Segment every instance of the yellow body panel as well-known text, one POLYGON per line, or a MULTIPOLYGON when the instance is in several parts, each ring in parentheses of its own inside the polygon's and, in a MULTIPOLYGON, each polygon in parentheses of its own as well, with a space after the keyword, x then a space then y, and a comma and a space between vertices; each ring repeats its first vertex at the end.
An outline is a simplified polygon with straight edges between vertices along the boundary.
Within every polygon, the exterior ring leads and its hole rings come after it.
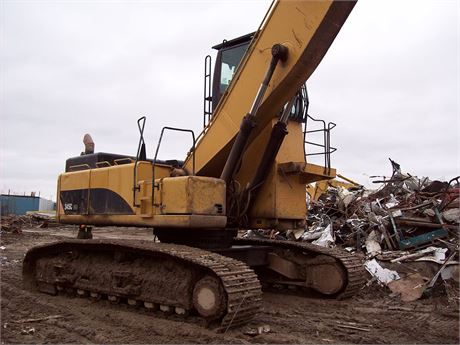
POLYGON ((90 188, 89 187, 90 176, 91 170, 83 170, 85 171, 70 172, 59 175, 59 182, 60 190, 86 189, 90 188))
POLYGON ((133 186, 133 170, 134 164, 123 165, 94 169, 90 169, 90 188, 102 188, 114 191, 124 199, 129 205, 133 204, 132 198, 133 194, 132 190, 133 186))
POLYGON ((158 165, 155 169, 155 175, 159 177, 155 182, 155 202, 152 204, 152 164, 148 162, 139 162, 137 166, 137 190, 134 201, 133 185, 135 163, 64 173, 60 175, 58 183, 58 194, 62 202, 58 209, 58 220, 63 223, 79 224, 120 225, 145 226, 149 227, 224 228, 226 223, 225 208, 225 182, 219 179, 193 176, 169 177, 171 167, 158 165), (66 200, 66 194, 76 193, 76 197, 66 200), (77 203, 77 207, 67 207, 73 203, 77 203), (121 205, 118 210, 115 205, 121 205))
POLYGON ((183 177, 165 178, 160 183, 161 207, 160 205, 161 214, 202 214, 206 215, 219 214, 225 215, 225 204, 226 190, 224 181, 216 178, 211 178, 192 176, 183 177))

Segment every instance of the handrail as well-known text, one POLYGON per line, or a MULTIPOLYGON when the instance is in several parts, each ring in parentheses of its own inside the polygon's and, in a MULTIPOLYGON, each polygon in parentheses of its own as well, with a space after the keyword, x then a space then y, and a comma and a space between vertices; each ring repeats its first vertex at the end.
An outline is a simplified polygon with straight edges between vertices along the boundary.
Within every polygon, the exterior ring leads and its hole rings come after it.
POLYGON ((154 201, 155 187, 159 188, 159 185, 155 185, 155 170, 157 158, 159 150, 163 136, 165 130, 178 131, 183 132, 187 132, 191 133, 192 137, 193 143, 192 149, 189 151, 193 154, 192 161, 192 175, 195 175, 195 155, 196 139, 193 130, 173 127, 163 127, 161 131, 160 137, 157 145, 153 162, 152 167, 152 205, 155 206, 154 201))
POLYGON ((112 166, 111 165, 108 161, 99 161, 101 162, 97 162, 95 163, 97 168, 108 167, 112 166))
POLYGON ((204 93, 203 116, 203 129, 210 123, 212 116, 212 97, 211 80, 212 76, 211 71, 211 56, 207 55, 205 58, 204 81, 204 93))
MULTIPOLYGON (((71 166, 68 168, 69 170, 77 168, 86 167, 86 169, 78 169, 81 170, 91 169, 91 166, 90 168, 89 164, 84 163, 84 164, 75 165, 71 166)), ((78 171, 77 169, 76 171, 78 171)))
POLYGON ((134 161, 133 159, 128 157, 124 157, 124 158, 115 159, 114 162, 115 165, 126 164, 133 163, 134 161), (123 163, 123 162, 127 162, 128 163, 123 163))
POLYGON ((331 154, 335 152, 337 148, 331 146, 331 138, 330 134, 332 129, 336 127, 336 123, 330 122, 326 123, 323 119, 317 119, 308 114, 308 110, 309 102, 307 90, 304 84, 301 89, 301 95, 303 100, 305 117, 304 128, 303 132, 304 148, 303 146, 305 159, 306 162, 308 156, 324 155, 324 168, 326 173, 329 174, 331 167, 331 154), (323 133, 323 138, 322 143, 314 142, 307 140, 307 135, 312 133, 323 133), (322 148, 322 150, 315 152, 311 153, 307 153, 306 145, 309 145, 322 148), (309 129, 308 121, 316 123, 320 123, 320 129, 309 129))
POLYGON ((137 168, 140 156, 143 150, 145 154, 145 143, 143 135, 146 121, 146 117, 142 115, 137 121, 138 128, 140 133, 140 135, 136 157, 134 168, 133 177, 133 206, 138 207, 141 205, 136 204, 136 200, 135 195, 136 197, 136 191, 140 191, 140 186, 137 186, 137 168))

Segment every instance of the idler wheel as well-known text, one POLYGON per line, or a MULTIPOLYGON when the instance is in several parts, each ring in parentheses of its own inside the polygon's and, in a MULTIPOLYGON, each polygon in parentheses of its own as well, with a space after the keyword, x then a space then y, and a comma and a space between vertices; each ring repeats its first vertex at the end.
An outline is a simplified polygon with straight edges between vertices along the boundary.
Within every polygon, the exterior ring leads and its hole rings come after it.
POLYGON ((193 304, 198 313, 202 316, 209 319, 218 319, 225 311, 227 302, 226 294, 220 282, 216 278, 209 276, 205 276, 196 283, 193 292, 193 304))
POLYGON ((323 294, 330 295, 340 292, 346 286, 347 280, 347 275, 346 271, 336 259, 325 255, 320 255, 309 262, 306 270, 307 282, 306 280, 307 286, 311 287, 323 294))

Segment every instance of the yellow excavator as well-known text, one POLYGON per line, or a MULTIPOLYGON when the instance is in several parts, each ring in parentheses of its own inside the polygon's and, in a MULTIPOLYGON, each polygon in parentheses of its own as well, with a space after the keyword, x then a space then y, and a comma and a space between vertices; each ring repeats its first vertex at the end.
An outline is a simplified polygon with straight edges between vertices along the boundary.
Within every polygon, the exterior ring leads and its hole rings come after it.
POLYGON ((345 298, 354 294, 362 286, 364 274, 358 259, 342 251, 299 242, 237 237, 238 230, 255 229, 291 230, 306 227, 306 184, 335 177, 335 172, 327 158, 324 166, 307 163, 305 149, 306 96, 303 86, 323 58, 356 3, 341 1, 289 1, 273 1, 257 32, 214 46, 218 50, 213 77, 210 72, 211 60, 206 58, 204 113, 204 129, 198 137, 188 129, 163 127, 153 159, 147 158, 143 133, 145 118, 138 119, 140 138, 136 157, 104 153, 90 153, 67 159, 66 171, 58 177, 57 217, 60 223, 82 225, 151 227, 156 241, 72 239, 35 247, 28 251, 23 261, 23 279, 25 288, 51 294, 67 293, 119 302, 178 315, 194 315, 223 330, 245 324, 258 312, 262 295, 261 284, 317 291, 330 297, 345 298), (184 161, 160 161, 158 157, 163 137, 169 131, 178 131, 190 136, 191 148, 184 161))

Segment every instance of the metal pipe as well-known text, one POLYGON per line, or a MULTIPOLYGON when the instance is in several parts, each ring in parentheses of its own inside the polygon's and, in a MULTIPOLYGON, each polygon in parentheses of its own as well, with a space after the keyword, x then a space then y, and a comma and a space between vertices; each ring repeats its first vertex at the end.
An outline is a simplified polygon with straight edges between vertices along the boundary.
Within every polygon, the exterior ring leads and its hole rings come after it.
POLYGON ((248 193, 250 193, 249 204, 246 210, 251 210, 251 205, 255 198, 254 195, 257 189, 262 185, 270 171, 270 168, 273 164, 286 135, 288 134, 287 125, 292 108, 296 99, 295 95, 288 104, 279 119, 277 123, 273 126, 268 143, 267 144, 259 165, 253 178, 247 189, 248 193))
POLYGON ((136 191, 140 191, 140 186, 137 186, 137 169, 139 160, 146 160, 146 154, 145 143, 143 135, 144 130, 146 121, 146 118, 147 117, 143 116, 137 120, 138 127, 140 134, 140 135, 134 168, 133 185, 133 206, 138 207, 141 205, 136 204, 136 191))
POLYGON ((277 64, 279 60, 284 61, 287 59, 287 53, 288 51, 286 47, 280 44, 276 44, 272 46, 272 58, 269 67, 266 72, 265 76, 262 83, 259 88, 249 114, 251 117, 255 116, 271 79, 277 64))
POLYGON ((280 60, 283 61, 287 60, 288 50, 285 46, 276 43, 272 48, 272 58, 262 83, 259 88, 252 106, 248 114, 243 119, 240 126, 240 130, 237 135, 222 172, 220 178, 224 180, 227 185, 230 183, 239 166, 250 135, 256 124, 255 120, 258 109, 277 65, 280 60))

